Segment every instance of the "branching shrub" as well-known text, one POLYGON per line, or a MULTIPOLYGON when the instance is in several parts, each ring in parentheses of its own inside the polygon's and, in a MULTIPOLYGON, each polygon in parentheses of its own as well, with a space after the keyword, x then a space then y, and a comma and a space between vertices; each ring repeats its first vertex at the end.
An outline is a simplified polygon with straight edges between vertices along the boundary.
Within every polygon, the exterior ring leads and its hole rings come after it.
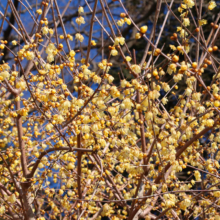
POLYGON ((150 2, 146 1, 115 1, 99 0, 74 2, 68 1, 61 2, 57 0, 33 1, 5 0, 2 4, 0 34, 1 40, 0 89, 0 214, 3 219, 23 219, 27 220, 64 219, 92 220, 110 219, 114 220, 125 219, 220 219, 220 191, 219 186, 220 132, 219 55, 219 1, 191 0, 175 1, 159 0, 150 2), (125 9, 130 4, 141 10, 140 4, 150 4, 152 8, 148 15, 151 19, 145 23, 140 19, 133 19, 133 13, 139 18, 138 12, 125 9), (71 24, 75 32, 71 34, 67 21, 71 21, 73 13, 75 17, 71 24), (70 14, 65 15, 71 5, 78 5, 70 14))

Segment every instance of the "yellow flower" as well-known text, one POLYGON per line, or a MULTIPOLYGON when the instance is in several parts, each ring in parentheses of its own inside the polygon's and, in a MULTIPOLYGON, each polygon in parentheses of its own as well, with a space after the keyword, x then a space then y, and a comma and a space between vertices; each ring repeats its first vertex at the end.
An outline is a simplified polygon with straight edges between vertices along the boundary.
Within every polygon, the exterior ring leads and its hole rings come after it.
POLYGON ((190 25, 190 21, 189 18, 183 18, 183 25, 185 26, 189 26, 190 25))
POLYGON ((44 35, 48 34, 49 30, 47 26, 44 26, 42 29, 42 31, 43 35, 44 35))
POLYGON ((15 40, 13 40, 12 43, 12 45, 15 45, 13 46, 17 45, 17 41, 15 40))
POLYGON ((54 61, 54 55, 53 54, 49 54, 47 57, 47 61, 51 63, 52 62, 54 61))
POLYGON ((162 98, 161 102, 164 104, 162 105, 166 105, 168 101, 168 100, 165 96, 164 98, 162 98))
POLYGON ((147 32, 148 28, 146 25, 144 27, 143 25, 140 29, 140 31, 143 35, 144 34, 147 32))
POLYGON ((53 43, 51 43, 47 46, 46 51, 46 53, 49 54, 53 53, 53 52, 56 48, 53 43))
POLYGON ((0 77, 4 78, 3 79, 3 80, 9 78, 10 75, 8 71, 3 71, 1 72, 0 73, 0 77))
POLYGON ((5 206, 0 206, 0 213, 1 215, 4 214, 5 210, 5 206))
POLYGON ((129 98, 125 98, 127 99, 124 99, 123 104, 126 109, 132 109, 130 108, 134 106, 134 105, 130 99, 129 98))
POLYGON ((181 6, 183 9, 187 9, 187 6, 186 5, 181 3, 181 6))
POLYGON ((120 44, 120 45, 124 45, 125 43, 125 38, 123 37, 116 37, 115 40, 114 45, 116 45, 116 46, 120 44))
POLYGON ((78 9, 79 14, 84 13, 84 10, 82 6, 81 5, 78 9))
POLYGON ((183 28, 180 32, 180 37, 184 38, 188 36, 188 34, 183 28))
POLYGON ((131 70, 136 74, 142 73, 141 72, 141 67, 139 65, 133 64, 135 65, 131 65, 131 70))
POLYGON ((31 51, 27 51, 26 56, 27 60, 33 60, 35 56, 34 54, 35 53, 31 51))
POLYGON ((96 75, 93 77, 93 82, 96 83, 100 84, 101 82, 101 77, 100 77, 96 75))
POLYGON ((83 17, 81 16, 77 18, 76 17, 76 22, 78 25, 85 24, 85 21, 83 17))
POLYGON ((182 7, 178 7, 178 12, 181 13, 182 13, 184 9, 182 7))
POLYGON ((95 40, 92 40, 91 43, 92 46, 96 46, 96 44, 95 40))
POLYGON ((212 10, 217 6, 215 1, 210 1, 209 3, 208 10, 212 10))
POLYGON ((186 210, 186 208, 188 208, 191 204, 191 203, 190 199, 187 198, 180 203, 180 207, 182 210, 186 210))
POLYGON ((152 190, 154 193, 157 189, 157 186, 156 185, 152 185, 152 190))
POLYGON ((177 32, 180 32, 182 29, 182 27, 177 27, 177 32))
POLYGON ((67 167, 69 170, 75 169, 73 168, 75 167, 74 163, 69 163, 67 167))
POLYGON ((180 82, 178 81, 182 80, 183 74, 178 74, 173 77, 175 83, 176 82, 180 82))
POLYGON ((71 57, 74 57, 76 53, 75 52, 74 50, 71 50, 69 54, 71 57))
POLYGON ((20 80, 20 81, 16 83, 16 88, 18 89, 25 90, 26 88, 26 82, 24 80, 20 80))
POLYGON ((171 49, 175 51, 176 49, 177 48, 173 45, 169 45, 171 49))
POLYGON ((54 126, 50 123, 48 123, 45 128, 46 128, 47 131, 50 131, 53 127, 54 126))
POLYGON ((12 203, 12 204, 16 202, 16 198, 15 194, 11 194, 13 195, 9 196, 7 200, 11 203, 12 203))
POLYGON ((62 107, 65 111, 66 110, 71 106, 71 104, 69 100, 67 100, 63 102, 62 107))
POLYGON ((129 62, 133 59, 129 56, 126 56, 126 61, 129 62))
POLYGON ((112 49, 114 50, 111 50, 111 55, 113 56, 117 56, 118 55, 118 51, 116 49, 112 49))
POLYGON ((199 26, 201 26, 207 24, 207 20, 203 19, 201 20, 199 20, 199 26))
POLYGON ((172 64, 174 63, 170 64, 167 70, 168 74, 170 74, 170 75, 174 72, 175 74, 176 70, 176 64, 172 64))
POLYGON ((50 34, 52 35, 54 33, 53 29, 50 28, 49 31, 50 34))
POLYGON ((36 12, 40 15, 42 14, 42 9, 38 9, 36 12))
POLYGON ((206 126, 211 127, 214 125, 214 120, 212 119, 208 119, 206 122, 206 126))
POLYGON ((184 0, 184 3, 190 8, 192 8, 195 4, 193 0, 184 0))
POLYGON ((141 34, 140 33, 136 33, 135 35, 135 39, 140 39, 141 38, 141 34))
POLYGON ((82 35, 79 33, 78 32, 75 36, 75 39, 81 41, 79 42, 83 42, 84 38, 83 35, 82 35))
POLYGON ((196 181, 201 181, 201 175, 199 171, 197 169, 194 174, 196 179, 196 181))
POLYGON ((124 22, 124 20, 123 19, 119 19, 121 20, 117 21, 118 26, 123 26, 124 22))
POLYGON ((200 100, 202 94, 198 92, 199 93, 193 93, 192 98, 192 99, 196 101, 200 101, 200 100))
POLYGON ((125 17, 124 20, 128 25, 131 25, 131 20, 130 19, 125 17))

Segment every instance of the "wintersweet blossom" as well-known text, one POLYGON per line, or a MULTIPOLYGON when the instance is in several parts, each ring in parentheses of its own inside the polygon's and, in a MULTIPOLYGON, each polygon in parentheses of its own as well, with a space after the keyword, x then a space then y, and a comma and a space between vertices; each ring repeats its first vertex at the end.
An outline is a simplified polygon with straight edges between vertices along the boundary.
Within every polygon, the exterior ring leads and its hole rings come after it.
POLYGON ((127 24, 127 25, 131 25, 131 20, 130 19, 125 17, 124 20, 127 24))
POLYGON ((81 17, 76 18, 76 22, 78 25, 85 24, 85 22, 84 17, 80 16, 81 17))
POLYGON ((129 56, 126 56, 126 61, 129 62, 133 59, 129 56))
POLYGON ((144 27, 143 25, 140 29, 140 31, 143 35, 144 34, 147 32, 148 28, 146 25, 144 27))
POLYGON ((186 26, 190 26, 190 22, 189 18, 184 18, 183 21, 183 25, 186 26))
POLYGON ((125 43, 125 38, 123 37, 116 37, 115 40, 114 45, 119 45, 119 44, 123 46, 125 43))
MULTIPOLYGON (((103 15, 104 24, 96 12, 94 21, 101 25, 101 29, 94 27, 92 34, 80 28, 71 35, 66 33, 66 15, 62 14, 61 18, 55 20, 46 12, 51 10, 47 1, 43 1, 37 10, 39 21, 35 22, 32 33, 25 22, 14 31, 13 41, 9 42, 1 38, 0 47, 1 62, 0 67, 0 132, 1 136, 0 143, 1 152, 0 159, 0 185, 2 197, 0 201, 0 218, 21 217, 28 220, 30 212, 34 219, 40 220, 61 218, 68 219, 95 219, 108 218, 113 220, 132 219, 138 216, 144 219, 156 218, 163 212, 162 218, 199 218, 219 219, 220 192, 218 186, 220 151, 219 113, 220 107, 220 71, 215 66, 217 62, 214 58, 219 49, 217 34, 213 35, 206 52, 202 52, 209 42, 207 33, 218 32, 218 26, 212 18, 215 17, 212 10, 218 5, 213 1, 204 2, 201 8, 207 7, 210 11, 202 15, 202 19, 198 20, 195 10, 189 11, 197 3, 193 0, 184 0, 176 6, 180 13, 170 13, 171 18, 168 23, 164 19, 164 30, 178 18, 182 23, 177 28, 177 33, 171 33, 168 40, 162 32, 159 43, 155 43, 160 30, 161 16, 148 22, 151 27, 156 21, 155 39, 145 35, 148 29, 146 25, 139 27, 135 22, 138 12, 132 12, 132 9, 111 13, 111 3, 103 15), (109 24, 108 15, 112 22, 118 25, 115 33, 105 26, 109 24), (195 27, 194 22, 195 18, 200 26, 207 24, 204 33, 198 39, 197 35, 201 33, 202 27, 195 27), (56 27, 57 20, 63 28, 53 29, 48 26, 56 27), (133 23, 131 34, 126 28, 133 23), (205 188, 205 193, 201 193, 201 183, 205 188), (78 42, 74 45, 73 35, 78 42), (181 180, 186 175, 190 178, 181 180), (193 168, 188 172, 187 167, 193 168)), ((85 24, 89 31, 91 20, 83 18, 84 8, 78 5, 76 23, 80 25, 85 24)), ((87 18, 95 14, 86 12, 87 18)), ((99 7, 107 6, 100 1, 99 7)), ((17 19, 22 22, 17 11, 17 19)), ((124 6, 122 0, 118 6, 124 6)))
POLYGON ((46 26, 45 25, 42 29, 42 33, 45 35, 47 35, 49 31, 49 28, 46 26))
POLYGON ((79 42, 83 42, 84 38, 83 35, 82 35, 79 33, 78 32, 75 36, 75 39, 81 41, 79 42))
POLYGON ((118 51, 116 49, 112 49, 114 50, 111 50, 111 55, 113 56, 117 56, 118 55, 118 51))
POLYGON ((42 9, 38 9, 36 12, 40 15, 42 14, 42 9))
POLYGON ((15 194, 13 194, 8 197, 8 202, 12 203, 12 204, 16 202, 16 198, 15 194))
POLYGON ((196 170, 194 174, 196 179, 196 181, 201 181, 201 176, 200 172, 196 170))
POLYGON ((141 67, 139 65, 133 64, 135 65, 131 65, 131 70, 136 74, 142 73, 141 72, 141 67))
POLYGON ((26 56, 27 60, 33 60, 35 56, 34 54, 35 53, 31 51, 27 51, 26 56))
POLYGON ((184 3, 190 8, 191 8, 195 5, 194 0, 184 0, 184 3))
POLYGON ((16 46, 17 45, 17 41, 15 40, 13 40, 12 43, 12 45, 16 46))
POLYGON ((130 108, 134 106, 134 105, 130 99, 128 98, 126 98, 123 102, 124 107, 128 109, 132 109, 130 108))
POLYGON ((118 26, 123 26, 124 22, 125 23, 124 19, 121 19, 117 21, 118 26))
POLYGON ((170 64, 167 70, 167 71, 170 75, 174 72, 175 74, 176 70, 176 64, 172 64, 174 63, 170 64))
POLYGON ((79 14, 80 14, 84 13, 84 9, 81 5, 78 9, 79 14))
POLYGON ((215 1, 210 1, 208 7, 209 10, 212 10, 217 6, 215 1))
POLYGON ((8 71, 3 71, 1 72, 0 73, 0 78, 1 76, 3 80, 6 79, 8 79, 10 75, 8 71))

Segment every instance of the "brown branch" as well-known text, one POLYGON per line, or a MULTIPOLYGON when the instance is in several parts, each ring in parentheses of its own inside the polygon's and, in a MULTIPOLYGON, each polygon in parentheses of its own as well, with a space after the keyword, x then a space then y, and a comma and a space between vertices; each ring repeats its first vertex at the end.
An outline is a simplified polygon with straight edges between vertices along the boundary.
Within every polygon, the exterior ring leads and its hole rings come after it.
POLYGON ((0 35, 1 33, 3 28, 4 22, 6 18, 8 8, 9 4, 9 3, 8 1, 5 9, 5 12, 3 16, 2 23, 0 29, 0 35))
MULTIPOLYGON (((60 147, 58 148, 51 148, 41 153, 34 165, 29 175, 28 174, 28 178, 32 178, 38 166, 41 161, 42 158, 49 153, 55 151, 66 151, 70 152, 70 148, 66 147, 60 147)), ((78 148, 74 148, 71 150, 75 151, 82 152, 94 152, 90 149, 78 148)))
POLYGON ((55 5, 58 15, 58 19, 59 17, 60 22, 64 35, 65 40, 67 44, 68 50, 71 51, 71 46, 70 48, 69 40, 68 40, 65 28, 62 18, 62 15, 60 13, 59 6, 58 8, 57 0, 54 0, 55 5))
POLYGON ((98 0, 95 0, 94 8, 93 9, 91 21, 90 26, 89 39, 87 53, 85 63, 87 66, 88 62, 91 48, 91 43, 93 31, 94 20, 97 6, 98 0))
MULTIPOLYGON (((77 179, 78 195, 79 199, 82 199, 82 195, 81 180, 81 170, 82 156, 82 152, 80 151, 78 151, 78 155, 77 159, 78 157, 77 166, 77 179)), ((77 147, 80 148, 81 146, 81 133, 77 135, 77 147)), ((82 208, 80 205, 79 211, 79 215, 81 214, 82 208)))

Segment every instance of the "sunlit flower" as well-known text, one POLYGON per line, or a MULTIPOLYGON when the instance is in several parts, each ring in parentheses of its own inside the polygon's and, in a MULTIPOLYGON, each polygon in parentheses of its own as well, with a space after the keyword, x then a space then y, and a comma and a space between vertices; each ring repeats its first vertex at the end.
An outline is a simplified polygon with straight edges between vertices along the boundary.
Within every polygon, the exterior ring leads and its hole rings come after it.
POLYGON ((111 50, 111 55, 113 56, 117 56, 118 55, 118 51, 116 49, 112 49, 114 50, 111 50))
POLYGON ((42 29, 42 33, 45 35, 47 35, 49 31, 49 28, 46 26, 45 25, 42 29))
POLYGON ((35 53, 31 51, 27 51, 26 56, 27 60, 33 60, 35 56, 34 54, 35 53))
POLYGON ((131 65, 131 70, 136 74, 142 73, 141 72, 141 67, 139 65, 133 64, 135 65, 131 65))
POLYGON ((215 1, 210 1, 208 7, 209 10, 212 10, 217 6, 215 1))
POLYGON ((195 4, 193 0, 184 0, 184 3, 190 8, 192 8, 195 4))
POLYGON ((12 43, 12 45, 16 46, 17 45, 17 41, 15 40, 13 40, 12 43))
POLYGON ((123 26, 124 22, 124 19, 121 19, 117 21, 118 26, 123 26))
POLYGON ((119 45, 119 44, 123 46, 125 43, 125 38, 123 37, 117 37, 116 36, 114 45, 119 45))
POLYGON ((79 33, 78 32, 75 36, 75 39, 81 41, 79 42, 83 42, 84 38, 83 35, 82 35, 79 33))
POLYGON ((82 6, 81 5, 78 9, 79 14, 85 13, 84 12, 84 10, 82 6))
POLYGON ((85 24, 85 22, 84 17, 80 16, 81 17, 76 18, 76 22, 78 25, 85 24))
POLYGON ((40 15, 42 14, 42 9, 38 9, 36 12, 40 15))

